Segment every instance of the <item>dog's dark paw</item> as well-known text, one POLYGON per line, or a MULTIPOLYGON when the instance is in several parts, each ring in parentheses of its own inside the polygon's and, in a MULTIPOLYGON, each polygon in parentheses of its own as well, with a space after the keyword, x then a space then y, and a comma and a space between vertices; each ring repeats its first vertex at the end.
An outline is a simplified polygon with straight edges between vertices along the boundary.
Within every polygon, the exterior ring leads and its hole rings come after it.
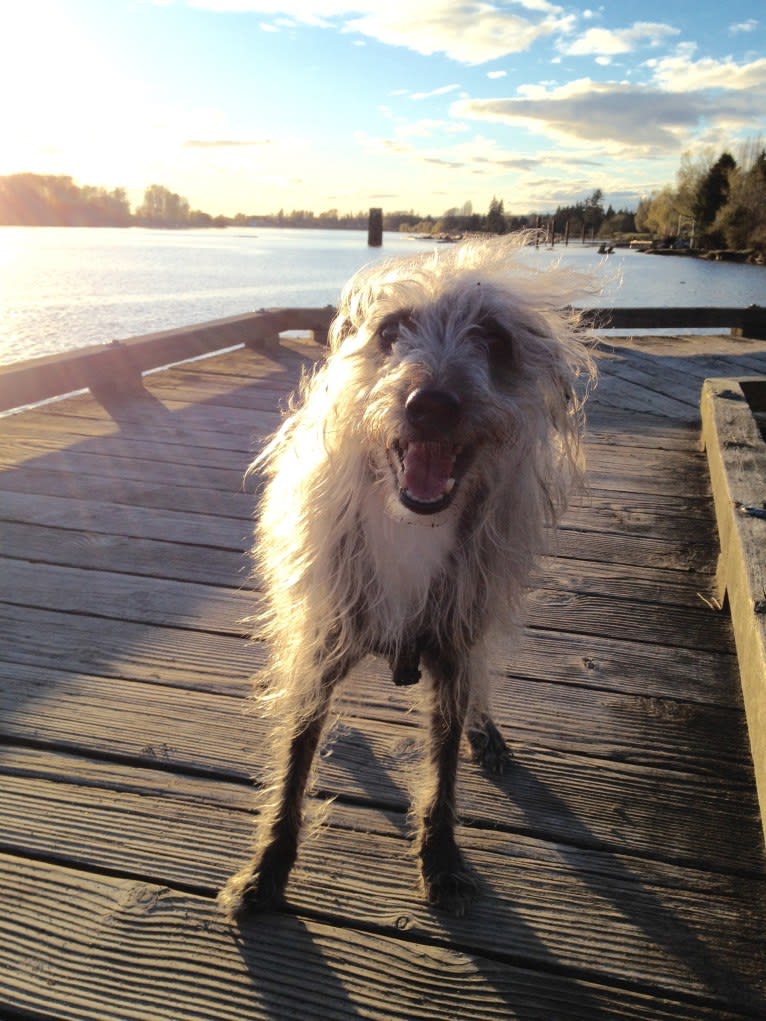
POLYGON ((219 909, 227 920, 234 922, 248 914, 260 913, 279 906, 284 903, 284 884, 274 878, 254 869, 251 864, 229 879, 218 895, 217 902, 219 909))
POLYGON ((429 905, 458 917, 462 917, 467 914, 478 893, 478 884, 466 867, 458 870, 427 874, 424 870, 422 878, 425 897, 429 905))
POLYGON ((459 849, 453 839, 426 841, 420 852, 422 885, 426 901, 432 906, 459 917, 466 914, 478 892, 478 884, 465 862, 459 849))
POLYGON ((499 730, 490 717, 483 717, 480 723, 467 729, 467 736, 473 760, 480 764, 487 772, 498 775, 504 773, 513 761, 513 755, 499 730))

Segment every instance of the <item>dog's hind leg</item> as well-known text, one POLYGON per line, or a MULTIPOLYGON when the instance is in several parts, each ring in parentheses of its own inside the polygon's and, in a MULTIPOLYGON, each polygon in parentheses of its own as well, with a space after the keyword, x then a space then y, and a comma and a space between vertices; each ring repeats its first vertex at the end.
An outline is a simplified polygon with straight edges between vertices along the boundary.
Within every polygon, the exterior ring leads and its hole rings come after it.
POLYGON ((249 863, 229 880, 218 896, 219 907, 228 918, 233 919, 246 912, 263 910, 281 903, 290 872, 296 860, 303 810, 303 800, 310 771, 326 718, 334 688, 352 666, 353 662, 345 661, 325 671, 322 677, 318 702, 310 716, 300 719, 292 729, 284 734, 278 756, 281 760, 281 772, 276 787, 276 799, 264 811, 259 823, 255 854, 249 863))
POLYGON ((476 895, 477 886, 455 841, 454 830, 456 819, 455 789, 460 747, 468 702, 467 665, 457 653, 429 650, 423 652, 423 661, 433 680, 434 695, 431 713, 429 788, 423 802, 418 847, 424 891, 427 901, 456 915, 463 915, 476 895))

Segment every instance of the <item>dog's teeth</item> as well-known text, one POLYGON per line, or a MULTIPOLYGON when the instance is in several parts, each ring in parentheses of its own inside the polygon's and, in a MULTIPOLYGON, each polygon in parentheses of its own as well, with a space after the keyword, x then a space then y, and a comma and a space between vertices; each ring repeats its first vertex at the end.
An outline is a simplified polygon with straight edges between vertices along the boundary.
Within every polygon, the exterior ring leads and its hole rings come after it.
POLYGON ((447 481, 445 488, 445 493, 450 494, 455 487, 456 482, 455 478, 451 477, 447 481))

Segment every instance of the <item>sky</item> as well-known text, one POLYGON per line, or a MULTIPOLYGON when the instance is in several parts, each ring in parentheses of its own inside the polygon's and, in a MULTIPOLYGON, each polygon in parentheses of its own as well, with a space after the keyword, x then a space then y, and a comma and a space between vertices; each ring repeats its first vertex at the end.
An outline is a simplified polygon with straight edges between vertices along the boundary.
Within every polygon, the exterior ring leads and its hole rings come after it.
POLYGON ((162 184, 212 215, 300 210, 355 212, 373 206, 436 215, 468 203, 483 213, 496 196, 510 213, 547 212, 587 197, 598 187, 614 208, 634 208, 640 198, 673 182, 683 154, 737 153, 744 141, 766 138, 766 3, 762 0, 612 0, 599 6, 546 0, 85 0, 0 0, 0 174, 29 172, 71 175, 78 183, 125 189, 136 205, 148 184, 162 184))

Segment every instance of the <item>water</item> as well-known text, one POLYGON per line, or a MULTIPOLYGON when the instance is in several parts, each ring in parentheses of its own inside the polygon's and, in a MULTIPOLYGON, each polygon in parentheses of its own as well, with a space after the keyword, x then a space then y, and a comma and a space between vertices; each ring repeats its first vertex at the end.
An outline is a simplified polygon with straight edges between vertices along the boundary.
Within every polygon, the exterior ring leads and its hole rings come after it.
MULTIPOLYGON (((0 227, 0 362, 8 362, 277 306, 317 307, 336 303, 343 283, 355 270, 374 259, 426 250, 429 244, 410 240, 406 235, 385 234, 383 249, 369 249, 364 232, 234 228, 184 231, 153 231, 145 229, 29 228, 0 227)), ((557 247, 553 255, 575 268, 598 272, 605 288, 599 304, 659 306, 741 306, 766 302, 766 270, 760 267, 710 263, 694 259, 648 256, 621 250, 603 260, 593 248, 573 244, 569 248, 557 247)), ((527 249, 524 257, 545 264, 552 256, 548 250, 527 249)))

